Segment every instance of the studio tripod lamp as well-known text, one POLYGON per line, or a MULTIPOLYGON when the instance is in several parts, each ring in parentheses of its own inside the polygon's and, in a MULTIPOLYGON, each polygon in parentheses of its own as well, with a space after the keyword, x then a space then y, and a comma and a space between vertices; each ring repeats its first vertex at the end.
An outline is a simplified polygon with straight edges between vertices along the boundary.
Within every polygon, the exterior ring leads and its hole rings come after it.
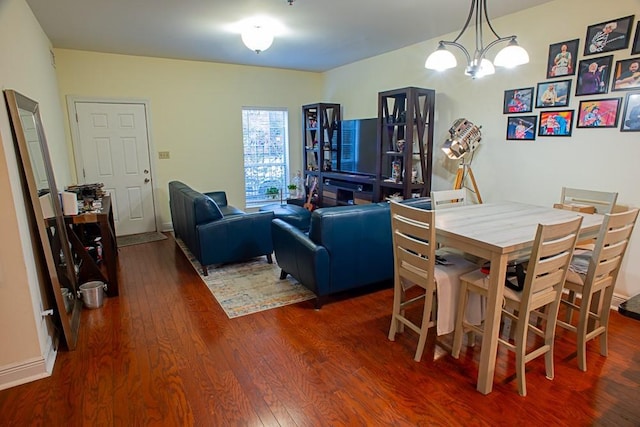
POLYGON ((450 138, 446 140, 442 148, 448 158, 455 160, 460 160, 454 182, 454 189, 461 189, 467 176, 470 178, 478 203, 483 203, 471 166, 470 161, 465 163, 465 156, 473 152, 478 146, 481 140, 481 135, 480 128, 464 118, 459 118, 453 124, 449 130, 450 138))

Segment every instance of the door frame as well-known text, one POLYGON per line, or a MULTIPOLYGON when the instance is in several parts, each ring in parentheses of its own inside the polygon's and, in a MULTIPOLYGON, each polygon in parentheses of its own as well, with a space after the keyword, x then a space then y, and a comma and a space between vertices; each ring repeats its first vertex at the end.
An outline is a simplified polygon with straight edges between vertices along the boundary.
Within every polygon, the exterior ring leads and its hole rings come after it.
POLYGON ((128 98, 90 97, 66 95, 68 116, 74 159, 76 178, 77 182, 86 184, 83 172, 84 167, 80 139, 80 134, 78 121, 73 119, 78 116, 75 107, 75 103, 94 103, 117 104, 142 104, 145 110, 147 133, 147 145, 149 154, 150 172, 152 183, 151 189, 153 198, 154 214, 154 220, 157 232, 162 232, 162 223, 159 213, 161 212, 159 204, 156 169, 157 167, 155 152, 156 153, 152 135, 152 124, 149 99, 128 98))

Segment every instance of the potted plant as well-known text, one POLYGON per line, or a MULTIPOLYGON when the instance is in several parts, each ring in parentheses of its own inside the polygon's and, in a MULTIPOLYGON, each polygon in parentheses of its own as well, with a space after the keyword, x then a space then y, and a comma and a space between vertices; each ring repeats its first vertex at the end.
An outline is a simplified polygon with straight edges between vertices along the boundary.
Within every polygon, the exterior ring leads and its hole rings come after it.
POLYGON ((268 187, 266 190, 266 195, 271 198, 274 199, 275 199, 278 197, 279 193, 279 189, 277 187, 273 187, 272 185, 272 187, 268 187))
POLYGON ((291 199, 292 198, 296 198, 297 194, 297 190, 298 188, 296 184, 292 183, 287 186, 287 187, 289 191, 291 199))

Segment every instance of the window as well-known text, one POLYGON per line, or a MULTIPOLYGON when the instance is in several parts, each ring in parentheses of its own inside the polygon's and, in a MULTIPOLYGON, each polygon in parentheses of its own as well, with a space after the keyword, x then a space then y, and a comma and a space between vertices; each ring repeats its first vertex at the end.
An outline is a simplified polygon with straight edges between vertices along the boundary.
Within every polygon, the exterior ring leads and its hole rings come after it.
POLYGON ((286 109, 243 108, 242 113, 245 184, 246 207, 258 206, 287 196, 282 192, 286 191, 287 180, 289 168, 288 161, 288 113, 286 109))

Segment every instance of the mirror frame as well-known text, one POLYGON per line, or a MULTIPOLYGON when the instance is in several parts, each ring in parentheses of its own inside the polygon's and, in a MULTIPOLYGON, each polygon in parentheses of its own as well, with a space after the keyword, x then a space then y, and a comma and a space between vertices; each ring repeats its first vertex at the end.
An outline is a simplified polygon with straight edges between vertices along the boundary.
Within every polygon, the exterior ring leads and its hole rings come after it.
POLYGON ((34 250, 40 253, 40 262, 36 261, 40 268, 44 270, 41 260, 45 259, 51 290, 57 309, 56 318, 59 319, 64 339, 69 350, 75 349, 77 342, 82 304, 76 296, 78 291, 77 278, 71 250, 67 233, 66 224, 59 197, 51 197, 54 218, 46 219, 43 214, 31 157, 25 132, 19 110, 30 112, 33 116, 49 188, 49 194, 56 195, 58 194, 52 165, 41 119, 39 106, 37 102, 13 90, 7 89, 4 92, 10 115, 14 141, 18 149, 18 156, 22 162, 23 187, 26 180, 27 188, 22 190, 28 193, 31 204, 31 214, 36 223, 41 245, 34 245, 34 250), (74 306, 68 314, 61 288, 67 286, 71 287, 70 291, 73 295, 74 306), (53 252, 53 247, 60 247, 66 261, 64 266, 58 266, 55 261, 61 257, 53 252), (55 233, 50 233, 50 226, 55 226, 55 233), (52 242, 51 238, 58 238, 59 242, 52 242), (46 225, 54 219, 54 224, 46 225))

